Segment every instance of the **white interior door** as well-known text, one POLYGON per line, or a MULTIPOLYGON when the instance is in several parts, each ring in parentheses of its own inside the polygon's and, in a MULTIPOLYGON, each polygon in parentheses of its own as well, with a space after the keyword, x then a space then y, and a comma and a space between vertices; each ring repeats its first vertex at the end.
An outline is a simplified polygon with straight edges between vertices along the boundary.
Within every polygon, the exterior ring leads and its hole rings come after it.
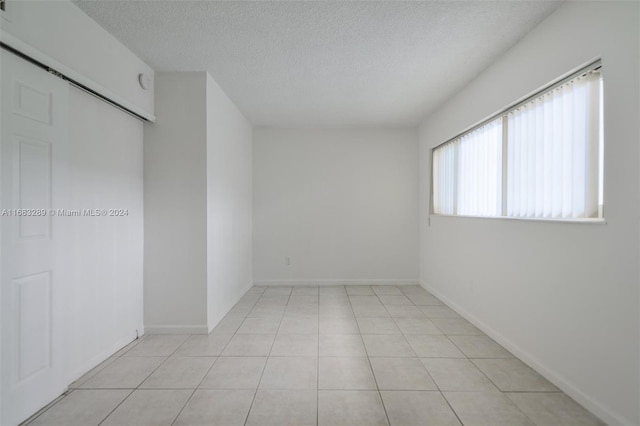
POLYGON ((67 385, 63 366, 62 351, 64 347, 64 309, 65 281, 56 265, 58 239, 56 218, 49 213, 51 209, 64 208, 68 121, 68 83, 4 50, 0 52, 1 100, 1 134, 0 167, 1 186, 0 207, 2 213, 0 231, 1 267, 1 394, 2 406, 0 424, 13 425, 20 422, 62 393, 67 385))

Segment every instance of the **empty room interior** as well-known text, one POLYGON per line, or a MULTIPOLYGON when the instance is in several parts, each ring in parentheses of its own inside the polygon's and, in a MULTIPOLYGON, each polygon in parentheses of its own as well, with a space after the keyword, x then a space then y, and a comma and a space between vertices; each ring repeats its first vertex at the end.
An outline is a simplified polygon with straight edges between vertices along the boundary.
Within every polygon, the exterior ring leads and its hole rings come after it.
POLYGON ((1 0, 0 7, 0 258, 0 425, 56 425, 357 425, 640 425, 640 2, 634 1, 276 1, 1 0))

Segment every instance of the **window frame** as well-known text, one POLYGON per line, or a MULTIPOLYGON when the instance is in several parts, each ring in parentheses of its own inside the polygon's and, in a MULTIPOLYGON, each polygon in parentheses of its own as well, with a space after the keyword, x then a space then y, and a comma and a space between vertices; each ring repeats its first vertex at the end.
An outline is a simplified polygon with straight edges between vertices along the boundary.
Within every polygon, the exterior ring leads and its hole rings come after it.
MULTIPOLYGON (((507 163, 508 159, 507 150, 508 114, 526 104, 578 77, 594 71, 600 72, 602 80, 602 60, 599 58, 564 75, 520 99, 443 142, 430 149, 430 161, 431 173, 429 208, 429 226, 432 217, 444 217, 474 219, 511 220, 524 221, 590 224, 606 224, 606 219, 604 215, 604 194, 598 217, 578 218, 521 217, 507 215, 507 163), (502 120, 502 191, 501 195, 502 203, 502 209, 499 216, 489 216, 434 213, 434 196, 435 192, 434 181, 434 152, 445 145, 453 143, 463 137, 498 119, 502 120)), ((603 136, 602 127, 603 123, 604 107, 600 112, 600 134, 602 140, 603 136)), ((604 173, 600 166, 604 167, 602 157, 598 161, 598 173, 604 173)), ((600 150, 599 155, 604 157, 604 145, 600 150)), ((600 104, 605 105, 601 90, 600 104)), ((601 176, 602 182, 605 176, 601 176)))

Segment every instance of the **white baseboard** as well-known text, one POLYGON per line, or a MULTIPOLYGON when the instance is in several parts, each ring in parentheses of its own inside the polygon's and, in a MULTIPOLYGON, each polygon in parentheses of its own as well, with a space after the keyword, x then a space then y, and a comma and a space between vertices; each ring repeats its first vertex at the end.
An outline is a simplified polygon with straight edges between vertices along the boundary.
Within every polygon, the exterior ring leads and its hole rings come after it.
POLYGON ((416 279, 354 279, 310 279, 306 280, 262 280, 254 281, 254 286, 331 286, 354 285, 419 285, 419 281, 416 279))
POLYGON ((508 338, 491 327, 475 316, 464 309, 437 290, 423 283, 419 284, 435 296, 461 316, 470 322, 513 354, 526 364, 544 377, 557 387, 606 423, 612 425, 632 425, 634 422, 621 418, 616 414, 612 412, 597 401, 576 388, 574 384, 567 380, 559 373, 547 367, 526 351, 511 342, 508 338))
POLYGON ((204 325, 145 325, 145 335, 156 334, 208 334, 208 327, 205 323, 204 325))

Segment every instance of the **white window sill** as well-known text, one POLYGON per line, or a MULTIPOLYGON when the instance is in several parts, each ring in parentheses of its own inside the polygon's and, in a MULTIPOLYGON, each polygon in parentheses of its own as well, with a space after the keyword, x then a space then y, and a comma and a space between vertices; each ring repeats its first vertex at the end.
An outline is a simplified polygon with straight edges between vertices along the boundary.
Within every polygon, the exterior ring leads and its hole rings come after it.
POLYGON ((429 219, 436 218, 451 218, 474 219, 504 220, 515 221, 547 222, 553 223, 576 224, 583 224, 604 225, 608 223, 605 218, 586 218, 576 219, 554 218, 536 218, 520 217, 498 216, 497 217, 491 216, 480 216, 456 215, 430 214, 429 219))

